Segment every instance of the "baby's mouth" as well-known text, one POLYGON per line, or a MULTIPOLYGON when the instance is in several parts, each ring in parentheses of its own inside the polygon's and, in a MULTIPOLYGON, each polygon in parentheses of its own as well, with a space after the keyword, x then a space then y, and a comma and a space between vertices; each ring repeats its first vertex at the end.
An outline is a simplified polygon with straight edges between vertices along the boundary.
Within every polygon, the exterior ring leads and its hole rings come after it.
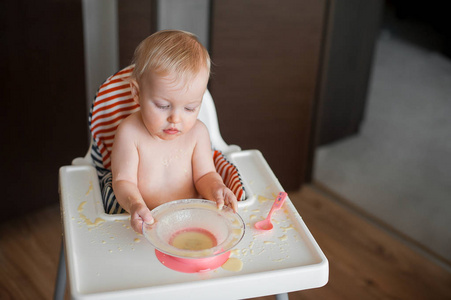
POLYGON ((170 135, 179 133, 179 130, 175 128, 170 128, 163 130, 166 134, 170 134, 170 135))

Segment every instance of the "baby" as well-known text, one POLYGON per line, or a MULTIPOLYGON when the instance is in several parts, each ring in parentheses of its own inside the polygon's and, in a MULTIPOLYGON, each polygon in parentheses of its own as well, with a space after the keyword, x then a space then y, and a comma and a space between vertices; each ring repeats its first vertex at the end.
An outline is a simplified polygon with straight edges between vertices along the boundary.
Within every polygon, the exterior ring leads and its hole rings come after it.
POLYGON ((136 48, 134 61, 135 66, 130 82, 133 99, 140 105, 140 110, 122 121, 116 132, 112 153, 113 190, 119 203, 131 216, 131 225, 136 232, 142 233, 142 222, 150 224, 154 222, 150 210, 168 201, 191 198, 205 198, 216 202, 220 210, 224 204, 237 210, 237 200, 233 192, 225 186, 213 163, 209 134, 205 125, 197 118, 210 75, 210 58, 208 53, 193 34, 181 31, 168 30, 158 32, 148 37, 136 48))

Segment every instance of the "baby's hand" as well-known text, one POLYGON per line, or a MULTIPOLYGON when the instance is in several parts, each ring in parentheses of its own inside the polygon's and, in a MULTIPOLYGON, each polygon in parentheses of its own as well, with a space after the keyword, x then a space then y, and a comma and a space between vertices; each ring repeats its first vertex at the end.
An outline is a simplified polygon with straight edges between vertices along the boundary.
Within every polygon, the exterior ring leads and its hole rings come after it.
POLYGON ((235 213, 237 210, 237 199, 233 192, 228 188, 225 186, 223 186, 219 188, 213 193, 214 200, 217 204, 217 206, 220 210, 225 205, 226 205, 232 208, 235 213))
POLYGON ((143 234, 142 230, 143 222, 147 224, 153 224, 154 220, 149 209, 146 205, 141 203, 138 203, 133 205, 130 209, 131 221, 131 225, 134 230, 138 233, 143 234))

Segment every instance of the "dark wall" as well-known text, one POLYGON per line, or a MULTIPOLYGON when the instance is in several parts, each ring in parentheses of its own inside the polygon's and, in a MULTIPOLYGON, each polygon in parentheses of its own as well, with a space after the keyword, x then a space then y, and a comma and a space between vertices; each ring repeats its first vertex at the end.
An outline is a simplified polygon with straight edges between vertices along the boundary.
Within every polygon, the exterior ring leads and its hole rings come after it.
POLYGON ((141 41, 156 31, 156 0, 135 0, 131 1, 127 0, 118 0, 118 10, 119 52, 120 68, 124 68, 132 63, 133 54, 135 49, 141 41))
POLYGON ((3 0, 0 5, 1 74, 0 83, 0 100, 2 104, 0 121, 1 177, 2 205, 0 211, 0 220, 4 220, 50 204, 58 202, 58 168, 70 164, 73 158, 84 155, 88 149, 86 103, 85 96, 83 46, 83 35, 81 11, 81 1, 77 0, 54 1, 48 0, 36 1, 14 0, 3 0))
POLYGON ((320 119, 318 143, 322 145, 334 142, 358 133, 361 123, 364 119, 370 77, 377 38, 379 34, 382 18, 383 0, 369 0, 365 1, 355 0, 337 0, 332 1, 329 18, 329 27, 326 42, 326 50, 324 62, 323 79, 319 98, 320 104, 320 119))
POLYGON ((226 143, 239 145, 244 149, 260 149, 285 189, 298 189, 302 183, 306 181, 311 163, 310 153, 315 111, 316 92, 321 60, 321 53, 327 6, 327 1, 308 0, 278 1, 212 1, 211 55, 215 65, 210 84, 210 90, 215 101, 222 135, 226 143))

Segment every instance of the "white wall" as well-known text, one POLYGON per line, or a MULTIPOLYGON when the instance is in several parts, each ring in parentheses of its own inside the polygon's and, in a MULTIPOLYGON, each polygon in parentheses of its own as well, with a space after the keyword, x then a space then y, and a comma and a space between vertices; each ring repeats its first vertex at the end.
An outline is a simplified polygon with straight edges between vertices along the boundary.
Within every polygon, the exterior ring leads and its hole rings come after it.
POLYGON ((119 67, 118 16, 117 9, 117 0, 82 0, 83 18, 84 44, 85 66, 85 74, 87 110, 89 111, 92 101, 98 88, 109 76, 118 71, 119 67))
POLYGON ((168 29, 176 29, 188 31, 196 34, 202 44, 208 49, 209 45, 210 0, 192 0, 188 1, 184 0, 159 0, 157 3, 157 30, 168 29))

